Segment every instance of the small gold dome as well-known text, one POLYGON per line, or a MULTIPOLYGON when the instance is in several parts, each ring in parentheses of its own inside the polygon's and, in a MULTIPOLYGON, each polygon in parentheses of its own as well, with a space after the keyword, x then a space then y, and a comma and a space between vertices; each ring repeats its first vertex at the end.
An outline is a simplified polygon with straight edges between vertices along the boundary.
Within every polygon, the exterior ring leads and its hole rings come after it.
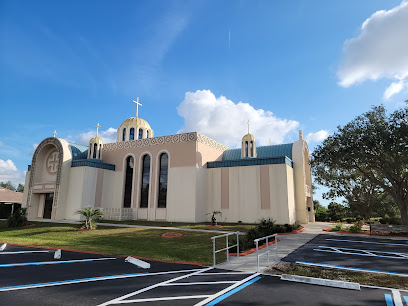
POLYGON ((255 139, 255 137, 251 134, 247 133, 249 134, 244 135, 242 139, 242 142, 247 141, 254 141, 255 139))
POLYGON ((151 131, 151 128, 147 121, 146 121, 143 119, 136 117, 132 117, 127 119, 120 125, 120 127, 124 126, 129 127, 129 126, 142 127, 146 129, 150 129, 151 131))
POLYGON ((89 142, 91 143, 95 143, 102 144, 103 142, 101 138, 97 136, 96 136, 92 138, 91 138, 89 142))

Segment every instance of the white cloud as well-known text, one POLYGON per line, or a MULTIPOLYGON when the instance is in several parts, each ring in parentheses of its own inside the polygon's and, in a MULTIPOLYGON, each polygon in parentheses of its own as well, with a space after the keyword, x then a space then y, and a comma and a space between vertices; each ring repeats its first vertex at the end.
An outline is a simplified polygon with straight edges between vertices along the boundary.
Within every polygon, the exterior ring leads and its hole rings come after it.
POLYGON ((239 102, 235 103, 223 96, 217 97, 209 90, 198 90, 195 92, 186 92, 184 101, 178 107, 178 114, 184 118, 184 127, 178 132, 190 132, 195 131, 200 132, 230 147, 240 147, 243 135, 247 134, 247 121, 250 120, 250 133, 254 135, 258 145, 269 145, 269 138, 273 144, 277 144, 282 143, 287 135, 295 130, 299 124, 297 121, 277 118, 271 111, 265 111, 261 109, 256 109, 248 103, 239 102))
POLYGON ((20 172, 15 165, 12 160, 9 159, 5 161, 1 159, 0 160, 0 182, 6 182, 10 180, 16 188, 20 182, 24 184, 25 178, 25 177, 24 173, 20 172))
POLYGON ((388 99, 393 95, 408 87, 408 82, 404 83, 408 76, 408 1, 404 0, 400 5, 388 11, 384 10, 378 11, 373 14, 362 24, 361 31, 358 37, 347 40, 344 45, 342 62, 338 71, 339 85, 346 87, 369 80, 374 80, 385 78, 399 81, 390 85, 386 90, 383 98, 388 99))
POLYGON ((37 143, 33 143, 32 146, 32 152, 31 150, 30 155, 33 155, 35 151, 39 144, 37 143))
MULTIPOLYGON (((105 144, 108 143, 116 142, 116 134, 117 130, 111 127, 104 131, 99 131, 98 136, 102 139, 105 144)), ((78 143, 84 145, 88 145, 90 139, 96 136, 96 135, 95 131, 90 131, 85 133, 81 133, 78 138, 78 143)))
POLYGON ((321 142, 326 139, 329 135, 329 132, 325 130, 321 130, 315 133, 308 133, 308 135, 306 137, 306 141, 312 143, 316 143, 321 142))
POLYGON ((3 146, 3 142, 0 141, 0 147, 3 146))

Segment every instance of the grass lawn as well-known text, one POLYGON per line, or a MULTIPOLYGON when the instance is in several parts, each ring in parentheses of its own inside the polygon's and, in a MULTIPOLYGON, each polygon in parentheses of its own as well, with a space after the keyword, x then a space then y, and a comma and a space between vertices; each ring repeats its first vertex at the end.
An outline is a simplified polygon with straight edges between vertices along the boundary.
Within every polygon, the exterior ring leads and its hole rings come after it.
POLYGON ((122 224, 136 225, 151 226, 170 227, 185 228, 197 229, 212 230, 229 231, 236 232, 234 231, 246 232, 251 228, 255 226, 255 224, 251 224, 225 223, 220 222, 217 224, 223 226, 219 228, 210 227, 211 223, 193 223, 171 222, 149 221, 132 221, 134 220, 125 221, 101 220, 97 222, 105 223, 122 224))
POLYGON ((371 273, 347 271, 317 267, 311 267, 294 264, 290 264, 283 266, 279 266, 279 269, 274 268, 269 271, 273 274, 282 274, 280 273, 295 275, 327 279, 354 282, 364 285, 378 286, 402 289, 408 289, 408 277, 402 276, 371 273))
MULTIPOLYGON (((163 260, 197 262, 206 265, 212 265, 212 242, 210 238, 215 235, 214 233, 196 232, 189 232, 181 231, 183 237, 175 238, 162 238, 161 235, 169 230, 161 230, 138 228, 117 228, 101 226, 98 229, 90 231, 76 231, 80 225, 33 222, 29 222, 36 225, 32 227, 22 228, 5 228, 6 222, 0 220, 0 243, 10 243, 49 247, 62 248, 81 250, 101 252, 113 255, 130 255, 163 260)), ((225 239, 217 239, 223 240, 224 246, 220 243, 217 248, 225 247, 225 239)), ((220 257, 224 256, 219 252, 220 257)))

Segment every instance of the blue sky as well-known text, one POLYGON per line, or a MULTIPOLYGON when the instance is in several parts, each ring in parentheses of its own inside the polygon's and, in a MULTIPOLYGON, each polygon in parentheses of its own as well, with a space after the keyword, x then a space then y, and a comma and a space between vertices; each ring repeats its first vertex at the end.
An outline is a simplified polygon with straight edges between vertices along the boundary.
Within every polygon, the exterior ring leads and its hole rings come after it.
POLYGON ((94 133, 96 123, 101 123, 101 133, 107 141, 113 139, 114 131, 125 119, 135 115, 135 105, 130 101, 139 97, 142 104, 138 114, 150 123, 156 136, 194 130, 201 132, 231 147, 237 147, 246 131, 246 121, 250 119, 252 132, 261 144, 289 142, 297 139, 299 129, 303 129, 311 150, 328 135, 373 105, 385 104, 389 110, 399 107, 407 97, 408 59, 406 53, 408 42, 408 3, 400 0, 286 1, 13 1, 0 0, 0 182, 11 178, 14 183, 22 182, 24 173, 30 163, 35 146, 56 130, 57 136, 73 142, 86 142, 94 133))

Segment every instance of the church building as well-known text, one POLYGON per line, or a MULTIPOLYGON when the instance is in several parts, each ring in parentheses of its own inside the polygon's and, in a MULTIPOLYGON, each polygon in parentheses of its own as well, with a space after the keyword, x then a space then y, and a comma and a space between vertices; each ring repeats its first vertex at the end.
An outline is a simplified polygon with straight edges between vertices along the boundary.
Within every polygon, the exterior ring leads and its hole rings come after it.
POLYGON ((298 140, 292 143, 257 147, 255 136, 249 133, 244 135, 239 149, 231 149, 199 132, 160 136, 156 137, 149 123, 138 117, 138 110, 136 116, 127 119, 118 127, 116 142, 105 144, 98 135, 99 123, 96 128, 96 136, 90 139, 88 146, 75 144, 54 136, 44 139, 36 149, 26 175, 23 205, 28 207, 28 217, 32 219, 79 220, 80 216, 74 212, 88 206, 102 209, 106 220, 139 220, 181 222, 209 222, 213 211, 219 211, 223 214, 217 221, 228 222, 256 223, 260 218, 272 218, 279 224, 292 224, 296 221, 303 223, 314 222, 314 214, 311 187, 311 173, 308 146, 300 131, 298 140))

